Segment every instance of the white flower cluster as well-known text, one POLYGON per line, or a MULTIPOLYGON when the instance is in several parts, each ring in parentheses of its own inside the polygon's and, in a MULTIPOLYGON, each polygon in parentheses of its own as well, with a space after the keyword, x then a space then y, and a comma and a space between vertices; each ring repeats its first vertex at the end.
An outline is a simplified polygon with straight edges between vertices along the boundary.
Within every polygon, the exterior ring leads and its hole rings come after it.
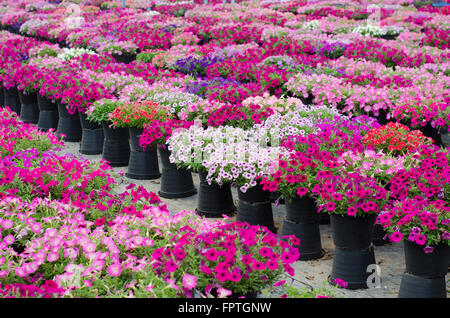
POLYGON ((160 12, 152 10, 148 10, 150 11, 146 11, 143 15, 144 15, 149 18, 153 17, 154 16, 160 15, 160 12))
POLYGON ((97 54, 93 51, 88 49, 82 48, 63 48, 62 52, 58 54, 58 56, 57 57, 62 60, 67 61, 77 57, 81 56, 85 54, 89 54, 93 55, 97 54))
POLYGON ((192 94, 183 92, 167 91, 158 92, 153 94, 149 93, 149 98, 153 101, 162 105, 166 105, 170 113, 178 113, 181 109, 186 108, 189 104, 194 103, 200 100, 199 96, 192 94))
POLYGON ((370 24, 366 24, 366 25, 359 26, 354 29, 353 28, 353 33, 358 33, 364 36, 380 37, 388 35, 397 35, 404 31, 404 29, 400 27, 394 26, 389 27, 381 28, 375 25, 370 24))
POLYGON ((309 21, 305 23, 304 22, 303 28, 307 30, 313 30, 317 29, 320 25, 320 21, 318 20, 312 20, 310 21, 309 21))
POLYGON ((28 20, 21 25, 19 31, 22 33, 28 33, 28 32, 36 30, 48 24, 48 22, 40 19, 31 19, 29 20, 28 20))
POLYGON ((257 178, 266 174, 277 165, 279 156, 286 151, 279 147, 275 147, 264 145, 264 141, 260 140, 260 133, 255 130, 245 130, 228 126, 218 127, 209 127, 205 129, 199 126, 194 125, 188 129, 175 132, 168 141, 168 148, 171 152, 170 161, 190 167, 202 166, 208 173, 206 179, 209 183, 215 183, 220 185, 226 183, 236 183, 243 193, 249 188, 257 185, 257 178))

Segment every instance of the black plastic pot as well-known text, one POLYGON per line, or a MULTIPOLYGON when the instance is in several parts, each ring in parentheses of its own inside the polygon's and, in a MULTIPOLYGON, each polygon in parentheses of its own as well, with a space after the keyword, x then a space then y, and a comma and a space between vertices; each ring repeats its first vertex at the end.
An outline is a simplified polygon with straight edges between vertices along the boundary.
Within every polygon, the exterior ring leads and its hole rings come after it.
POLYGON ((105 160, 113 167, 120 167, 127 166, 129 162, 130 156, 129 136, 129 132, 127 128, 111 128, 107 123, 103 123, 104 142, 103 146, 102 157, 105 160))
POLYGON ((80 147, 80 153, 87 155, 96 155, 102 153, 103 149, 104 138, 103 127, 96 123, 88 120, 86 114, 80 112, 80 121, 82 129, 82 137, 80 147))
POLYGON ((271 192, 270 195, 271 202, 278 205, 286 203, 284 202, 286 201, 282 198, 280 198, 280 194, 276 192, 271 192))
POLYGON ((261 185, 257 185, 257 186, 250 188, 244 193, 238 188, 238 195, 239 199, 238 208, 237 221, 249 223, 251 225, 255 225, 264 226, 273 232, 277 232, 276 231, 274 224, 272 208, 272 204, 270 198, 270 192, 263 191, 261 185))
POLYGON ((56 133, 59 135, 64 134, 65 136, 64 140, 70 142, 77 142, 81 141, 82 134, 82 130, 78 110, 74 114, 70 114, 65 106, 59 102, 57 102, 57 105, 59 117, 56 133))
POLYGON ((42 97, 38 95, 37 100, 39 111, 39 117, 37 125, 40 130, 45 131, 52 129, 56 130, 58 123, 58 115, 57 104, 48 99, 49 98, 42 97))
POLYGON ((208 218, 220 218, 223 214, 228 215, 233 213, 236 209, 234 204, 230 184, 224 184, 220 186, 213 183, 210 186, 206 180, 207 173, 200 170, 199 174, 200 180, 198 195, 198 202, 196 212, 200 215, 204 216, 208 218))
POLYGON ((387 237, 387 233, 384 229, 383 226, 377 223, 374 226, 372 239, 372 243, 376 246, 381 246, 386 244, 390 242, 386 239, 387 237))
POLYGON ((383 35, 380 37, 386 40, 395 40, 398 36, 400 34, 391 34, 387 35, 383 35))
POLYGON ((144 129, 134 128, 128 128, 129 135, 130 155, 128 165, 128 171, 126 175, 129 179, 145 180, 158 179, 161 175, 159 169, 159 165, 158 160, 157 151, 156 147, 150 148, 145 149, 145 151, 140 147, 139 142, 140 137, 144 129))
POLYGON ((324 213, 319 213, 320 217, 319 222, 319 224, 324 224, 322 225, 329 224, 330 224, 330 215, 328 213, 322 212, 324 213))
POLYGON ((117 61, 115 62, 129 64, 135 60, 136 60, 136 54, 123 54, 121 55, 113 54, 113 58, 117 61))
POLYGON ((376 264, 372 242, 372 236, 376 215, 364 217, 340 216, 342 215, 331 214, 330 218, 333 234, 333 239, 335 247, 330 283, 333 284, 335 279, 342 279, 348 283, 347 289, 355 289, 368 288, 367 281, 371 273, 367 271, 369 265, 376 264))
POLYGON ((390 121, 387 118, 387 114, 385 110, 384 109, 380 109, 379 112, 379 114, 376 118, 380 125, 385 125, 390 121))
POLYGON ((406 268, 403 275, 398 297, 401 298, 446 298, 446 294, 447 296, 445 277, 448 271, 448 267, 450 254, 448 244, 441 244, 435 247, 432 253, 424 253, 424 246, 420 246, 408 241, 404 241, 405 261, 406 268))
POLYGON ((295 198, 286 200, 286 219, 298 223, 312 223, 310 222, 318 223, 319 218, 320 216, 317 210, 317 207, 314 199, 309 197, 297 197, 295 198))
POLYGON ((281 236, 290 235, 294 235, 299 238, 301 243, 298 248, 300 253, 300 260, 310 260, 320 258, 324 255, 321 244, 321 240, 319 224, 320 217, 314 199, 307 197, 297 197, 290 200, 286 200, 286 218, 284 221, 281 236))
POLYGON ((4 89, 2 88, 0 88, 0 108, 3 108, 4 106, 4 89))
POLYGON ((442 141, 440 133, 438 128, 433 128, 429 122, 426 126, 422 127, 419 128, 419 129, 423 134, 424 136, 429 137, 433 139, 435 144, 439 146, 443 145, 442 144, 442 141))
POLYGON ((172 199, 175 198, 183 198, 191 196, 197 193, 197 191, 193 183, 192 175, 191 171, 183 168, 177 168, 176 164, 170 163, 169 159, 170 155, 170 150, 159 147, 158 146, 158 150, 162 165, 161 186, 159 193, 160 197, 172 199))
POLYGON ((308 105, 312 105, 314 100, 314 96, 310 93, 307 98, 305 98, 302 96, 300 96, 300 98, 303 103, 303 104, 308 105))
POLYGON ((20 116, 21 105, 19 97, 17 88, 13 88, 9 89, 4 88, 4 105, 7 106, 18 115, 20 116))
POLYGON ((20 118, 22 122, 26 123, 30 123, 37 124, 39 119, 39 109, 37 101, 37 95, 36 93, 26 94, 24 92, 20 91, 18 93, 19 95, 19 99, 21 103, 21 107, 20 118))
POLYGON ((322 250, 320 232, 319 228, 318 223, 296 223, 292 221, 285 219, 283 222, 282 231, 280 236, 290 235, 294 235, 299 238, 301 243, 298 247, 300 254, 299 260, 311 260, 320 258, 324 255, 324 251, 322 250))
POLYGON ((443 146, 448 147, 450 146, 450 133, 446 127, 445 129, 441 129, 441 139, 443 146))

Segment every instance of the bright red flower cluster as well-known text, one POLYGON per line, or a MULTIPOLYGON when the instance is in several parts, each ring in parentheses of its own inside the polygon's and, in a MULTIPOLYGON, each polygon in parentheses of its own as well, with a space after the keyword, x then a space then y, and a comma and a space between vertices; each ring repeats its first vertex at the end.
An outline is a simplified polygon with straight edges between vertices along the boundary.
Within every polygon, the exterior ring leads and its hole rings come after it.
POLYGON ((422 145, 427 144, 432 142, 432 139, 423 135, 421 131, 417 130, 412 131, 406 126, 399 123, 394 123, 390 122, 382 127, 372 129, 364 136, 363 141, 365 145, 376 148, 378 150, 393 152, 397 154, 403 154, 418 148, 422 145))

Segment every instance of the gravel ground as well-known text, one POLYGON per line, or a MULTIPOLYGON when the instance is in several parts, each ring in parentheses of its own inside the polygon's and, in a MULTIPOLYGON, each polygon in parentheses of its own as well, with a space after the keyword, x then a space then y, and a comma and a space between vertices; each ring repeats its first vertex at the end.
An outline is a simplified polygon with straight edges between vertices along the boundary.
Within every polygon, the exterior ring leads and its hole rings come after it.
MULTIPOLYGON (((402 276, 405 265, 402 244, 390 243, 383 246, 375 246, 375 254, 376 262, 379 266, 381 270, 381 285, 377 288, 353 290, 340 289, 336 291, 338 295, 347 298, 397 298, 402 276)), ((331 272, 334 250, 331 228, 329 224, 321 225, 320 226, 322 244, 325 254, 321 259, 309 261, 299 261, 294 264, 295 272, 294 276, 286 276, 286 283, 299 288, 305 287, 318 288, 322 287, 324 282, 326 282, 331 272)), ((173 214, 181 210, 195 210, 197 203, 197 194, 193 196, 181 199, 167 199, 161 198, 164 203, 167 204, 169 211, 173 214)), ((131 183, 144 186, 149 191, 158 193, 160 186, 160 179, 144 181, 138 180, 132 180, 125 177, 119 177, 119 182, 121 190, 131 183)), ((92 162, 101 160, 101 155, 88 156, 79 154, 79 143, 74 143, 66 142, 66 147, 60 152, 65 153, 71 153, 91 160, 92 162)), ((273 206, 273 211, 275 224, 280 234, 285 212, 284 205, 273 206)), ((281 296, 282 291, 278 289, 265 297, 277 297, 281 296)), ((194 183, 198 190, 199 179, 198 175, 194 173, 193 176, 194 183)), ((450 290, 450 275, 446 275, 447 286, 447 290, 450 290)), ((116 172, 122 170, 125 174, 127 171, 127 167, 112 169, 116 172)), ((233 198, 237 201, 237 190, 232 187, 233 198)))

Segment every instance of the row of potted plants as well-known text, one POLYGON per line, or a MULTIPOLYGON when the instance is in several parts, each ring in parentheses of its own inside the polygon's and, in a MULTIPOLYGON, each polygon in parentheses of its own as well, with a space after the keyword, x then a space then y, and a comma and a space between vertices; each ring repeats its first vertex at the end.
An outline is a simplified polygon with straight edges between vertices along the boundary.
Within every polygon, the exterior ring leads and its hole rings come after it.
POLYGON ((207 221, 186 210, 172 216, 156 195, 142 188, 131 185, 122 193, 117 192, 110 166, 106 163, 92 164, 69 155, 59 155, 54 148, 64 146, 54 134, 41 132, 33 125, 20 122, 14 112, 1 108, 1 128, 4 135, 1 144, 2 171, 0 175, 1 201, 0 292, 1 296, 18 297, 201 297, 223 297, 238 295, 253 296, 265 286, 271 286, 284 271, 293 272, 291 265, 298 257, 297 240, 282 241, 274 234, 261 227, 240 223, 230 223, 223 220, 207 221))
MULTIPOLYGON (((87 141, 113 165, 129 165, 128 177, 158 177, 156 146, 164 160, 163 181, 160 196, 189 195, 195 193, 188 168, 201 172, 198 213, 203 214, 229 213, 235 209, 229 188, 231 182, 239 186, 238 219, 273 229, 270 192, 279 192, 289 211, 298 209, 292 198, 306 197, 301 206, 310 207, 306 218, 288 215, 282 230, 298 236, 308 233, 301 255, 306 259, 322 256, 315 203, 319 205, 320 213, 345 214, 352 220, 364 219, 367 224, 357 226, 366 236, 366 240, 336 236, 337 253, 332 278, 348 278, 350 288, 365 287, 365 265, 375 263, 371 245, 374 216, 382 211, 389 213, 405 200, 425 198, 424 207, 429 207, 436 194, 445 198, 448 171, 440 167, 448 161, 448 153, 425 146, 432 141, 402 125, 390 123, 380 128, 376 122, 365 117, 337 116, 340 109, 351 116, 365 114, 376 115, 382 124, 391 119, 391 111, 397 119, 409 116, 411 127, 422 125, 448 126, 446 79, 445 49, 416 48, 398 42, 368 39, 349 42, 321 42, 324 36, 312 34, 306 38, 278 26, 263 27, 239 19, 227 27, 202 26, 217 18, 213 10, 207 11, 206 18, 193 18, 196 12, 205 8, 194 8, 186 13, 190 37, 179 36, 180 43, 193 49, 174 49, 175 58, 157 51, 145 52, 140 61, 127 64, 112 63, 108 55, 69 51, 58 54, 52 67, 43 67, 58 50, 47 45, 37 52, 45 57, 36 64, 26 62, 31 54, 30 46, 41 42, 5 34, 2 82, 6 89, 19 87, 18 95, 26 86, 67 103, 67 108, 60 101, 58 133, 79 133, 72 141, 82 139, 82 146, 87 141), (412 170, 419 167, 430 174, 439 172, 440 179, 426 179, 430 188, 412 170), (210 211, 202 198, 215 198, 222 201, 210 211), (340 272, 336 268, 350 256, 351 266, 340 272), (439 156, 438 168, 430 167, 428 156, 439 156), (370 58, 364 50, 377 53, 372 63, 357 61, 370 58), (182 189, 172 190, 170 183, 188 185, 182 189), (167 70, 160 71, 151 64, 154 60, 167 70), (84 130, 80 126, 80 119, 70 113, 79 110, 84 130), (417 97, 398 97, 406 90, 417 97), (293 93, 302 99, 281 97, 293 93), (352 241, 360 241, 361 245, 352 245, 352 241), (168 79, 174 73, 179 79, 168 79), (422 64, 420 71, 412 69, 422 64), (342 95, 348 105, 343 106, 342 95)), ((359 19, 360 11, 313 8, 301 12, 312 18, 328 14, 359 19)), ((8 105, 24 108, 19 111, 24 122, 31 104, 24 98, 14 99, 8 94, 8 105)), ((399 239, 401 231, 385 223, 394 241, 399 239)), ((268 24, 284 23, 275 9, 268 24)), ((246 8, 238 6, 230 10, 223 6, 230 18, 246 8)), ((85 46, 86 42, 72 33, 73 45, 85 46)), ((438 213, 444 215, 444 230, 447 206, 438 203, 438 213)), ((442 277, 433 277, 440 290, 436 293, 442 296, 442 277)), ((416 272, 413 278, 405 277, 406 284, 421 281, 416 272)), ((332 217, 333 226, 338 228, 342 223, 340 218, 332 217)), ((435 235, 442 241, 448 236, 441 230, 435 235)), ((427 243, 426 252, 436 245, 437 239, 427 243)), ((426 133, 437 141, 436 133, 426 133)), ((391 17, 393 12, 386 12, 384 18, 391 17)), ((315 29, 314 24, 308 23, 308 29, 315 29)), ((91 31, 102 33, 100 28, 91 31)))

